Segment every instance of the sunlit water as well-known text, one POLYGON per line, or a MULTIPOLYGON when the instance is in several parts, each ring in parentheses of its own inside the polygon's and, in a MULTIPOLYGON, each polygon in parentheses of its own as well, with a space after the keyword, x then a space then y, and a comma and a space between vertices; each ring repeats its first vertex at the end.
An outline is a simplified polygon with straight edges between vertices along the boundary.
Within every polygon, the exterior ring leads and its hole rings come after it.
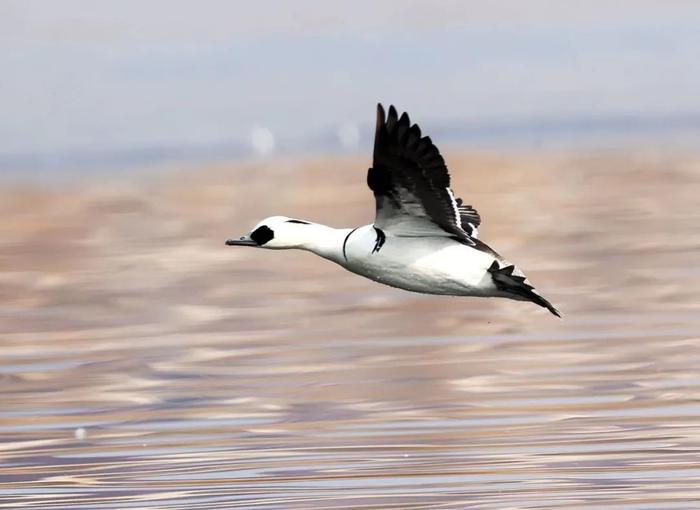
POLYGON ((164 177, 60 189, 5 189, 0 196, 0 507, 45 509, 384 508, 690 509, 700 507, 700 194, 700 159, 680 156, 462 156, 448 153, 457 192, 482 213, 484 240, 521 266, 542 292, 566 313, 562 321, 529 303, 414 295, 365 281, 307 253, 225 248, 223 240, 243 233, 261 217, 280 213, 342 226, 369 222, 373 202, 364 184, 365 160, 290 162, 193 170, 164 177))

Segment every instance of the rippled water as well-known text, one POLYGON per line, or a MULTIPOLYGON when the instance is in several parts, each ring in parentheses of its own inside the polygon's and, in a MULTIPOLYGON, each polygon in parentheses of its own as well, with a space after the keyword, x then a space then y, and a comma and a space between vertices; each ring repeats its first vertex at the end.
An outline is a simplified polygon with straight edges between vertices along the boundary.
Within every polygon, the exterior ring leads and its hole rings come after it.
POLYGON ((367 282, 311 255, 228 248, 223 239, 242 233, 260 217, 278 212, 342 226, 370 221, 372 204, 364 185, 364 159, 207 168, 138 181, 83 185, 81 190, 18 188, 0 194, 0 504, 3 508, 182 509, 218 508, 685 509, 700 507, 700 200, 700 159, 676 156, 452 156, 455 189, 483 213, 483 238, 525 270, 541 291, 566 313, 563 321, 528 303, 414 295, 367 282))

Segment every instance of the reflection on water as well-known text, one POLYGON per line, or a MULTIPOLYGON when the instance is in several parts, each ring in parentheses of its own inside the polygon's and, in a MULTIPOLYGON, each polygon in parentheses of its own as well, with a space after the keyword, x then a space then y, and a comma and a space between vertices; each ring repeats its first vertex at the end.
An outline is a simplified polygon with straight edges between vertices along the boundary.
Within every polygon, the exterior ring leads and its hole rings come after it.
POLYGON ((674 157, 496 157, 450 155, 457 190, 483 213, 483 238, 525 269, 541 291, 566 313, 563 321, 528 303, 415 295, 384 287, 359 278, 309 254, 225 248, 224 239, 244 232, 260 217, 278 213, 344 226, 370 221, 373 205, 364 185, 365 160, 220 167, 81 190, 13 189, 0 195, 0 325, 2 332, 0 366, 0 501, 4 508, 310 508, 445 508, 688 509, 700 500, 700 334, 698 250, 700 159, 674 157))

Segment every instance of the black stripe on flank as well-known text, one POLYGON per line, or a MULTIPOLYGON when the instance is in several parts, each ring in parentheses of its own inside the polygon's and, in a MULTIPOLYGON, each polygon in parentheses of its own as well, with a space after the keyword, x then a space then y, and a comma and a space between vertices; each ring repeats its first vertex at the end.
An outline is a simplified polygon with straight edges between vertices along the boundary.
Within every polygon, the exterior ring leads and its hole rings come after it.
POLYGON ((308 225, 311 223, 301 220, 295 219, 291 219, 286 221, 287 223, 291 223, 308 225))
POLYGON ((386 236, 384 232, 380 229, 376 227, 374 227, 375 232, 376 230, 377 237, 374 248, 373 249, 371 253, 374 254, 374 253, 378 253, 384 244, 386 240, 386 236))

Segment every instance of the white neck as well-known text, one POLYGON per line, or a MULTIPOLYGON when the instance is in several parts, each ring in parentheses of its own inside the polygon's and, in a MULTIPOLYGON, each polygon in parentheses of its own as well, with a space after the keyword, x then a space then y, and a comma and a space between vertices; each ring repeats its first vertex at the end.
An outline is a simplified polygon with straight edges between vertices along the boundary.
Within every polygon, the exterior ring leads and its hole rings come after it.
POLYGON ((345 260, 343 253, 343 244, 347 235, 353 230, 348 228, 342 229, 337 229, 319 224, 312 224, 304 227, 309 235, 298 247, 340 264, 344 264, 345 260))

